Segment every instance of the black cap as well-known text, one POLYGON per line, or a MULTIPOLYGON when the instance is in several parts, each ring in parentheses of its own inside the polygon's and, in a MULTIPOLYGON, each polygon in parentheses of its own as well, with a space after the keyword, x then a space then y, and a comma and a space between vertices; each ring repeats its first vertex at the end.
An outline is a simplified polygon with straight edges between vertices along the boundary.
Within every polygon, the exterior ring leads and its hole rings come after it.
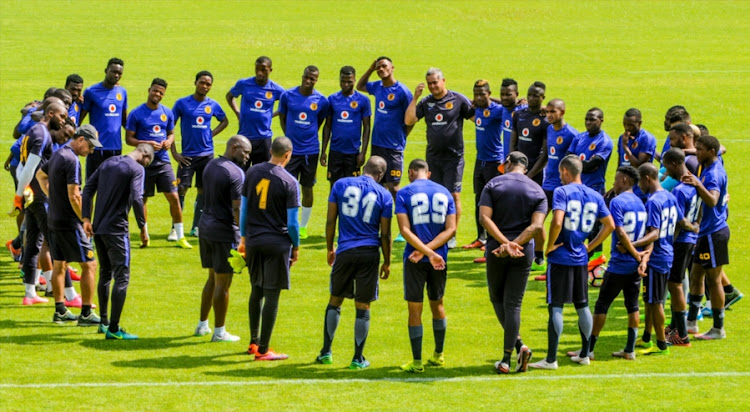
POLYGON ((79 127, 74 134, 74 138, 77 137, 82 136, 90 143, 95 147, 99 148, 103 147, 101 143, 98 139, 98 133, 94 126, 86 124, 79 127))
POLYGON ((506 161, 510 162, 512 164, 521 164, 525 166, 526 167, 528 167, 528 160, 527 156, 523 153, 519 151, 515 151, 510 153, 506 159, 506 161))

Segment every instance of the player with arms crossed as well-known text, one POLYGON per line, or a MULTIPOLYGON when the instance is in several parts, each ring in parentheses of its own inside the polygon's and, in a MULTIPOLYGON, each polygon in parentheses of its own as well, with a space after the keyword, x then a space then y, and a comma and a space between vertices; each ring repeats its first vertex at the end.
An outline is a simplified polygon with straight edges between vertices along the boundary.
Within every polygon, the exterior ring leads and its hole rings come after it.
POLYGON ((559 172, 563 186, 555 189, 553 197, 553 216, 551 221, 546 253, 548 263, 547 274, 547 299, 549 316, 548 327, 548 350, 546 358, 530 365, 534 368, 545 369, 557 369, 557 350, 563 327, 562 311, 565 303, 573 303, 578 314, 582 343, 580 355, 571 357, 573 361, 586 366, 591 362, 588 356, 590 335, 592 330, 592 317, 588 304, 588 281, 587 254, 593 249, 599 246, 614 229, 614 223, 601 195, 581 183, 582 161, 576 156, 568 155, 560 161, 559 172), (594 229, 597 220, 602 224, 602 228, 587 245, 583 242, 594 229))
POLYGON ((287 137, 278 137, 271 144, 271 160, 254 166, 247 170, 244 184, 240 216, 241 243, 246 245, 246 260, 252 287, 249 303, 249 313, 251 340, 248 351, 257 360, 270 361, 287 359, 288 355, 274 352, 269 346, 276 319, 281 289, 290 289, 290 266, 297 262, 299 243, 299 225, 297 217, 299 206, 299 185, 292 175, 284 168, 290 161, 293 151, 292 142, 287 137))
POLYGON ((540 187, 526 175, 528 159, 522 152, 511 152, 505 162, 506 174, 494 178, 485 186, 478 205, 480 212, 480 220, 490 236, 487 246, 487 260, 486 273, 490 299, 504 332, 503 359, 495 363, 496 372, 504 374, 509 373, 512 352, 515 347, 517 356, 516 372, 525 372, 532 355, 531 351, 522 341, 519 334, 521 306, 533 258, 533 236, 542 229, 547 211, 547 199, 540 187))
POLYGON ((389 192, 378 183, 385 173, 387 166, 385 160, 377 156, 372 156, 363 169, 363 176, 342 178, 333 185, 329 199, 326 233, 328 264, 333 267, 330 280, 331 296, 325 312, 324 325, 324 344, 315 361, 325 364, 332 363, 331 345, 339 322, 341 307, 345 298, 355 299, 356 315, 354 331, 355 339, 355 351, 349 369, 364 369, 370 365, 362 354, 369 330, 371 302, 378 299, 378 272, 381 279, 387 279, 390 273, 391 253, 391 242, 390 227, 393 210, 393 199, 389 192), (334 239, 337 219, 339 223, 338 247, 334 251, 334 239), (379 265, 380 261, 378 247, 382 248, 383 264, 379 265))
POLYGON ((424 160, 416 159, 409 164, 408 174, 411 184, 397 192, 396 205, 396 213, 400 230, 407 242, 403 255, 404 267, 404 297, 408 304, 409 319, 408 323, 413 361, 400 367, 404 371, 416 373, 424 372, 422 361, 422 346, 423 328, 421 318, 425 285, 426 286, 432 317, 435 348, 433 356, 428 360, 428 364, 435 366, 444 366, 443 348, 447 324, 443 300, 447 275, 447 241, 456 234, 456 213, 454 201, 449 191, 442 186, 430 180, 429 166, 424 160))

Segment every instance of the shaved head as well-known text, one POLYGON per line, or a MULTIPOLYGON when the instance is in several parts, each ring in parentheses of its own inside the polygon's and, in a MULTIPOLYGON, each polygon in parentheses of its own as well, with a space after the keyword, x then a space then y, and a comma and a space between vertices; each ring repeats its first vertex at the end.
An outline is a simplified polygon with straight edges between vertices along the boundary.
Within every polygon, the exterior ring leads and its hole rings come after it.
POLYGON ((565 110, 566 106, 565 107, 565 102, 561 99, 556 98, 551 100, 550 100, 547 105, 547 106, 551 106, 556 108, 560 110, 565 110))
POLYGON ((67 114, 67 110, 62 102, 61 101, 60 103, 58 98, 58 102, 53 102, 48 105, 45 110, 45 115, 47 115, 50 113, 55 113, 66 112, 67 114))
POLYGON ((384 175, 386 171, 387 167, 387 163, 382 157, 378 156, 371 156, 363 167, 363 173, 373 176, 384 175))
POLYGON ((273 140, 271 147, 271 151, 272 155, 276 157, 280 157, 284 156, 287 152, 291 152, 293 150, 293 146, 291 141, 288 137, 280 136, 273 140))
POLYGON ((638 171, 642 178, 646 176, 647 176, 653 179, 658 179, 658 170, 654 164, 650 163, 645 163, 640 166, 639 165, 638 171))

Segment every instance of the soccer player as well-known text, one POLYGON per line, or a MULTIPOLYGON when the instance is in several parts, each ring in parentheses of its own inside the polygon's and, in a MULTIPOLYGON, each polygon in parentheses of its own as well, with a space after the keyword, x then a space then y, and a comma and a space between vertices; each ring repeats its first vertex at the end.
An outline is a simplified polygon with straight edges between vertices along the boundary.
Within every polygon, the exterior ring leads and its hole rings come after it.
POLYGON ((404 297, 407 302, 409 315, 408 324, 413 361, 400 367, 405 371, 415 373, 425 372, 422 360, 422 346, 423 328, 421 319, 424 291, 426 285, 431 312, 435 347, 433 355, 428 361, 429 365, 444 366, 443 349, 447 323, 443 300, 447 275, 447 243, 456 233, 456 210, 454 201, 449 191, 445 187, 430 180, 430 173, 428 163, 421 159, 415 159, 409 164, 408 175, 411 183, 397 193, 395 208, 400 232, 407 241, 403 254, 404 270, 404 297))
MULTIPOLYGON (((639 293, 641 285, 641 276, 638 270, 644 252, 634 247, 633 242, 640 240, 645 234, 647 216, 646 209, 641 199, 633 193, 633 187, 639 182, 640 174, 632 165, 618 166, 614 182, 614 192, 616 196, 611 200, 609 205, 615 228, 611 244, 611 258, 607 267, 595 306, 589 349, 589 358, 594 359, 594 347, 605 324, 608 311, 613 301, 622 291, 628 321, 627 340, 623 350, 612 353, 612 356, 629 360, 635 360, 635 347, 640 319, 639 304, 639 293)), ((580 356, 580 351, 568 352, 569 356, 580 356)))
MULTIPOLYGON (((674 261, 670 271, 667 284, 670 295, 671 321, 665 332, 668 343, 678 346, 691 346, 686 324, 687 304, 682 285, 688 265, 691 262, 697 238, 697 233, 693 231, 680 231, 674 241, 674 261)), ((700 206, 696 189, 684 183, 679 183, 671 192, 676 197, 678 207, 689 223, 695 225, 699 217, 699 210, 700 206)), ((678 181, 690 172, 686 164, 686 156, 681 149, 673 144, 671 149, 663 154, 662 163, 670 177, 678 181)), ((672 132, 670 128, 670 137, 672 132)))
POLYGON ((285 137, 277 137, 271 144, 271 161, 253 166, 247 171, 244 184, 240 215, 241 242, 246 245, 246 260, 252 287, 249 303, 249 312, 251 339, 248 351, 256 360, 269 361, 288 359, 288 355, 274 352, 269 346, 272 332, 275 324, 281 290, 290 288, 290 267, 298 260, 299 236, 298 209, 300 205, 298 183, 285 168, 292 158, 293 148, 291 140, 285 137))
POLYGON ((82 204, 83 228, 89 237, 93 236, 100 268, 97 290, 100 307, 101 321, 98 332, 105 334, 105 339, 133 340, 139 337, 127 332, 119 325, 126 298, 130 275, 130 247, 128 215, 132 206, 140 232, 141 242, 147 242, 143 204, 144 170, 154 159, 154 149, 152 145, 142 142, 130 154, 112 157, 104 161, 87 181, 83 191, 82 204), (113 278, 115 283, 112 289, 111 316, 107 317, 110 285, 113 278), (92 202, 95 196, 96 202, 94 209, 94 220, 92 226, 92 202))
POLYGON ((545 369, 557 369, 557 350, 563 327, 562 311, 565 303, 574 303, 578 316, 582 344, 580 353, 570 359, 582 365, 587 365, 591 362, 588 354, 590 337, 592 329, 592 317, 588 304, 588 278, 587 253, 599 246, 614 229, 614 223, 601 195, 581 182, 583 163, 577 156, 568 155, 560 161, 559 172, 563 186, 556 188, 553 195, 553 215, 550 225, 546 254, 548 263, 547 274, 548 332, 548 349, 546 358, 530 365, 534 368, 545 369), (602 227, 587 245, 583 242, 594 229, 595 221, 600 221, 602 227))
POLYGON ((47 197, 42 190, 36 177, 36 171, 50 160, 53 150, 53 141, 49 129, 61 129, 67 117, 67 110, 61 103, 51 103, 44 110, 44 115, 43 119, 31 127, 23 139, 21 147, 20 163, 22 170, 18 178, 19 183, 14 200, 13 214, 24 211, 26 225, 22 272, 24 279, 25 295, 23 299, 23 305, 30 305, 49 302, 48 300, 37 295, 35 287, 40 275, 37 266, 41 257, 42 270, 48 272, 51 278, 52 266, 47 250, 40 256, 45 238, 48 238, 48 226, 47 197), (24 208, 24 191, 29 185, 34 196, 31 204, 24 208))
POLYGON ((645 304, 645 330, 637 345, 646 349, 643 353, 647 355, 657 354, 662 355, 669 354, 664 329, 665 318, 663 305, 666 294, 667 279, 674 260, 674 237, 677 225, 688 230, 694 230, 693 226, 687 222, 673 195, 661 187, 658 177, 658 169, 651 163, 644 163, 638 168, 640 176, 639 185, 642 192, 648 196, 646 204, 647 219, 646 226, 646 235, 634 243, 635 248, 645 248, 650 252, 643 256, 639 269, 642 273, 645 271, 643 299, 645 304), (655 332, 657 346, 652 345, 651 338, 652 328, 655 332))
POLYGON ((642 116, 641 111, 635 108, 631 108, 625 112, 623 120, 624 133, 619 137, 618 152, 619 166, 632 166, 636 168, 644 163, 653 161, 656 147, 656 140, 654 136, 646 130, 641 128, 642 122, 642 116))
MULTIPOLYGON (((372 146, 371 155, 381 157, 386 160, 388 166, 384 180, 385 186, 391 193, 394 199, 399 188, 403 166, 403 153, 405 149, 406 140, 413 127, 404 124, 404 116, 407 108, 412 99, 412 93, 404 84, 396 80, 393 73, 395 68, 390 57, 382 56, 376 59, 358 81, 356 89, 361 92, 366 92, 375 97, 376 110, 372 135, 372 146), (379 81, 368 82, 373 72, 377 73, 379 81)), ((395 241, 400 242, 404 241, 403 237, 399 234, 395 241)))
POLYGON ((367 368, 370 364, 363 355, 363 351, 369 331, 371 303, 378 299, 378 275, 384 280, 389 277, 391 258, 391 241, 390 228, 393 209, 393 200, 391 194, 378 183, 385 173, 387 166, 385 160, 377 156, 372 156, 363 168, 363 176, 339 179, 333 186, 329 198, 326 238, 328 264, 333 267, 330 278, 330 287, 331 295, 325 312, 324 323, 324 340, 322 349, 316 359, 317 363, 332 364, 332 354, 331 347, 338 324, 344 298, 354 298, 356 313, 354 329, 355 341, 354 355, 349 368, 355 370, 367 368), (334 251, 334 239, 337 220, 339 229, 338 246, 334 251), (382 248, 383 262, 380 266, 379 247, 382 248))
POLYGON ((230 89, 226 96, 227 103, 237 117, 239 124, 238 134, 242 135, 248 138, 253 146, 250 160, 246 165, 246 167, 268 161, 271 156, 271 142, 273 134, 271 130, 274 103, 278 100, 285 89, 268 78, 273 70, 271 58, 264 56, 259 56, 255 62, 255 76, 238 80, 234 86, 230 89), (238 107, 237 100, 241 96, 241 107, 238 107))
MULTIPOLYGON (((604 120, 602 110, 595 107, 588 111, 585 117, 585 126, 587 130, 576 137, 567 151, 578 156, 582 162, 583 167, 581 175, 581 180, 583 184, 602 195, 605 195, 605 185, 606 171, 613 148, 612 139, 600 128, 604 120)), ((594 261, 602 255, 601 243, 597 248, 590 250, 590 260, 594 261)), ((599 231, 600 227, 595 220, 593 229, 589 236, 595 236, 599 231)), ((589 237, 589 244, 593 238, 589 237)))
POLYGON ((76 126, 76 127, 80 125, 79 121, 82 107, 81 106, 83 101, 82 97, 83 89, 83 78, 77 74, 72 74, 66 77, 65 89, 71 94, 72 102, 69 108, 68 117, 76 126))
MULTIPOLYGON (((547 128, 547 163, 544 170, 544 178, 541 186, 547 198, 548 214, 551 210, 554 190, 562 185, 559 172, 559 163, 563 156, 567 153, 572 142, 579 132, 564 120, 566 108, 564 100, 559 99, 551 99, 545 108, 546 120, 549 124, 547 128)), ((531 268, 532 271, 546 271, 546 265, 544 261, 544 243, 545 237, 544 228, 542 228, 540 242, 535 239, 534 252, 534 261, 531 268)), ((546 273, 535 277, 535 280, 542 281, 546 280, 546 273)))
POLYGON ((80 162, 77 156, 86 156, 96 147, 101 147, 96 129, 90 125, 84 125, 76 130, 72 140, 53 154, 48 162, 42 165, 35 175, 40 187, 49 200, 48 207, 48 244, 53 261, 52 286, 55 301, 54 322, 59 323, 78 321, 78 326, 97 326, 101 320, 92 310, 92 301, 95 290, 96 263, 90 238, 83 229, 80 162), (82 304, 80 317, 74 315, 65 307, 64 292, 65 276, 69 262, 79 262, 82 268, 81 279, 82 304))
POLYGON ((696 333, 695 338, 703 340, 726 338, 724 327, 724 313, 725 293, 722 283, 722 268, 729 263, 728 245, 730 233, 727 223, 727 194, 728 180, 726 172, 718 156, 721 147, 717 138, 710 136, 700 136, 696 142, 696 155, 701 164, 702 172, 699 178, 692 174, 682 176, 682 182, 695 187, 702 202, 702 218, 694 255, 693 266, 690 275, 690 293, 688 297, 689 309, 687 326, 688 332, 696 333), (704 289, 704 277, 707 281, 711 297, 713 316, 713 327, 706 333, 698 334, 696 319, 704 289))
POLYGON ((505 162, 505 174, 494 178, 485 186, 478 204, 480 211, 480 220, 490 236, 487 246, 487 260, 486 273, 490 299, 492 303, 497 317, 504 331, 503 359, 495 363, 496 372, 504 374, 509 373, 512 353, 515 347, 517 354, 516 372, 525 372, 532 355, 531 351, 522 341, 519 334, 521 306, 533 258, 533 239, 535 234, 542 229, 547 211, 547 199, 541 188, 526 175, 528 162, 526 155, 517 151, 510 153, 505 162))
POLYGON ((364 163, 370 137, 370 131, 371 111, 369 98, 354 90, 356 72, 352 66, 343 66, 340 71, 340 91, 329 96, 330 110, 323 132, 322 146, 320 158, 320 165, 328 168, 327 176, 331 186, 340 178, 353 176, 358 176, 360 168, 364 163), (330 157, 326 153, 330 141, 330 157))
POLYGON ((80 119, 76 122, 82 125, 86 116, 90 114, 89 123, 94 126, 99 133, 99 137, 103 147, 95 149, 86 159, 86 178, 90 177, 101 163, 107 158, 120 155, 122 151, 122 136, 121 129, 126 127, 128 108, 127 91, 118 84, 123 74, 124 62, 118 58, 111 58, 107 63, 104 80, 87 88, 83 94, 83 104, 81 108, 80 119))
MULTIPOLYGON (((174 116, 171 110, 160 103, 166 91, 167 82, 159 78, 154 78, 148 91, 149 95, 146 103, 140 105, 132 111, 128 118, 126 130, 126 143, 131 146, 137 146, 142 143, 151 144, 155 151, 155 157, 146 170, 144 192, 144 213, 147 217, 147 202, 149 197, 154 197, 156 187, 157 192, 164 193, 169 205, 174 228, 177 233, 177 246, 186 249, 193 248, 184 236, 184 230, 182 220, 182 212, 177 191, 177 184, 170 160, 168 151, 174 142, 174 116)), ((150 244, 148 240, 140 247, 146 247, 150 244)), ((146 238, 148 239, 148 232, 146 228, 146 238)))
POLYGON ((199 324, 195 332, 196 337, 211 333, 208 323, 208 316, 212 306, 214 310, 215 326, 212 342, 231 342, 240 341, 239 337, 231 334, 225 330, 225 321, 229 300, 229 289, 232 283, 233 271, 228 261, 231 249, 237 249, 240 240, 239 229, 239 215, 244 178, 242 167, 249 159, 252 148, 250 141, 242 135, 235 135, 228 140, 224 154, 208 163, 203 173, 205 181, 206 207, 199 224, 200 230, 199 240, 202 267, 208 270, 208 277, 202 292, 199 324))
MULTIPOLYGON (((416 87, 414 96, 406 111, 404 121, 408 125, 413 126, 420 118, 425 118, 427 139, 426 160, 430 169, 430 180, 440 184, 451 192, 456 207, 456 224, 459 225, 461 213, 460 196, 464 166, 463 120, 471 118, 475 113, 470 101, 463 95, 446 89, 444 76, 441 70, 437 68, 430 68, 427 72, 425 77, 426 83, 421 83, 416 87), (419 99, 426 85, 429 89, 430 95, 420 100, 419 99)), ((453 236, 448 243, 448 248, 454 248, 457 240, 453 236)))
MULTIPOLYGON (((699 172, 700 163, 695 153, 695 137, 691 127, 685 123, 678 123, 670 126, 668 139, 670 143, 670 147, 682 149, 684 156, 684 162, 687 169, 690 173, 697 175, 699 172)), ((676 183, 680 180, 676 179, 669 174, 676 183)), ((662 186, 664 186, 664 182, 662 182, 662 186)))
POLYGON ((519 102, 518 95, 518 84, 513 78, 504 78, 501 84, 500 95, 500 99, 494 100, 503 106, 503 141, 504 157, 507 157, 511 150, 511 137, 513 129, 513 113, 527 107, 526 103, 522 98, 519 102))
MULTIPOLYGON (((476 80, 473 89, 473 107, 475 108, 474 117, 477 154, 473 174, 473 183, 475 211, 475 218, 477 229, 477 238, 471 243, 462 247, 466 249, 472 249, 484 247, 488 239, 484 226, 480 223, 479 208, 479 202, 483 189, 488 182, 501 174, 501 170, 505 160, 502 137, 502 121, 503 107, 491 100, 491 92, 489 83, 485 80, 476 80)), ((485 258, 480 259, 477 263, 483 263, 485 258)))
POLYGON ((192 95, 176 100, 172 110, 176 122, 181 120, 180 124, 182 153, 178 153, 175 144, 170 146, 170 150, 178 165, 177 177, 178 181, 178 193, 181 209, 184 210, 184 199, 187 191, 192 185, 193 175, 195 175, 195 184, 197 192, 195 203, 195 208, 190 236, 198 236, 198 225, 204 206, 203 183, 202 179, 204 170, 209 161, 213 159, 214 153, 214 145, 213 138, 224 130, 228 124, 228 120, 219 103, 207 96, 211 89, 213 81, 213 75, 207 71, 201 71, 196 74, 195 85, 195 91, 192 95), (214 117, 220 122, 212 131, 212 121, 214 117))
MULTIPOLYGON (((682 123, 691 124, 691 117, 684 106, 676 105, 669 108, 665 114, 664 125, 664 130, 669 133, 671 126, 672 126, 678 123, 682 123)), ((664 143, 661 151, 655 154, 655 159, 661 161, 661 157, 665 152, 671 148, 670 140, 668 137, 664 143)))
POLYGON ((285 135, 291 140, 294 152, 286 167, 290 174, 298 180, 302 189, 302 207, 299 237, 305 240, 308 236, 307 227, 311 214, 313 202, 313 187, 316 182, 317 165, 319 160, 320 144, 318 137, 318 131, 328 117, 329 107, 328 99, 313 88, 318 81, 319 69, 315 66, 308 66, 304 69, 301 85, 283 93, 279 101, 279 116, 281 127, 285 135))
MULTIPOLYGON (((510 151, 519 151, 525 154, 529 160, 527 175, 541 186, 543 179, 543 173, 547 160, 547 131, 549 124, 541 108, 545 97, 546 85, 542 82, 536 81, 528 88, 527 95, 528 107, 513 113, 513 126, 511 136, 511 146, 510 151)), ((544 242, 540 239, 535 240, 539 242, 544 242)))

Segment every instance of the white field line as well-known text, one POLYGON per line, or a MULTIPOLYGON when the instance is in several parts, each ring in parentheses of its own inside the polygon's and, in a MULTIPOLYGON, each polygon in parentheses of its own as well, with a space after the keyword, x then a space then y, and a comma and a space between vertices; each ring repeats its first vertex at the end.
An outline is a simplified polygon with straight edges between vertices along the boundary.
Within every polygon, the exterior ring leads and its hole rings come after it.
POLYGON ((174 382, 117 382, 103 383, 87 382, 63 383, 0 384, 0 389, 25 389, 78 388, 163 387, 235 386, 280 385, 361 384, 394 383, 452 383, 475 382, 497 382, 502 379, 508 379, 508 382, 519 381, 539 381, 584 380, 594 379, 599 380, 628 380, 648 378, 707 378, 730 377, 750 377, 750 372, 698 372, 694 373, 664 373, 610 374, 556 375, 552 374, 538 375, 530 374, 518 375, 507 378, 496 376, 450 377, 398 378, 390 378, 362 379, 358 378, 342 379, 295 379, 231 381, 196 381, 174 382))

